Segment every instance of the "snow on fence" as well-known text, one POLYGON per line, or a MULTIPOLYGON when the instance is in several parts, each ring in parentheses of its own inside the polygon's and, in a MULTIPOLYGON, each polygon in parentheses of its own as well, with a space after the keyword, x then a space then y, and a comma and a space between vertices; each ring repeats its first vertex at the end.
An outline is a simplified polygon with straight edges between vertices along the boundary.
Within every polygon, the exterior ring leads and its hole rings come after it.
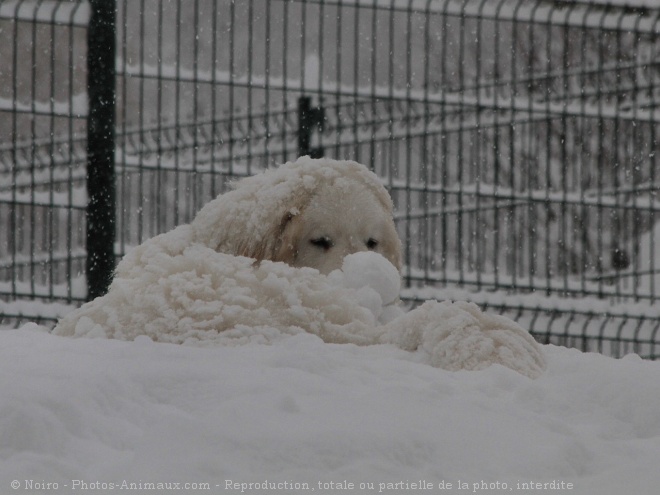
POLYGON ((395 200, 397 225, 405 247, 404 298, 413 303, 430 297, 470 299, 523 321, 539 339, 615 355, 633 351, 654 359, 660 352, 660 283, 658 146, 660 113, 660 9, 643 2, 640 6, 534 0, 351 0, 314 0, 76 1, 11 0, 0 4, 0 228, 9 234, 0 239, 0 316, 7 325, 23 319, 51 320, 89 297, 91 238, 116 257, 145 239, 188 221, 207 200, 226 190, 227 182, 307 153, 358 160, 377 172, 395 200), (88 177, 97 151, 87 130, 98 131, 98 108, 115 115, 108 159, 113 207, 102 211, 110 225, 100 225, 88 206, 98 200, 88 177), (97 69, 88 64, 103 47, 95 33, 114 24, 114 61, 110 79, 115 97, 98 100, 97 69), (105 22, 98 8, 116 4, 111 22, 105 22))

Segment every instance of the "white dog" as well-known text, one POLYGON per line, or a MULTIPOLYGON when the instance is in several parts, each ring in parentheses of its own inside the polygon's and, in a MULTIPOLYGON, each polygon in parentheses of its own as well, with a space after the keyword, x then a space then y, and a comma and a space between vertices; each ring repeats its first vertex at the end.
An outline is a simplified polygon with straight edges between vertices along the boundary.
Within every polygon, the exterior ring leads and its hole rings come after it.
POLYGON ((192 222, 196 241, 219 252, 262 260, 281 261, 295 267, 312 267, 325 274, 341 267, 343 258, 349 254, 368 250, 381 254, 400 270, 401 266, 401 246, 392 217, 392 203, 389 195, 377 177, 364 166, 353 161, 315 160, 306 157, 237 182, 232 191, 220 196, 205 206, 192 222))
POLYGON ((496 362, 535 378, 546 366, 538 345, 528 333, 509 319, 480 312, 474 304, 429 302, 407 313, 397 308, 402 248, 393 223, 391 199, 377 177, 358 162, 303 158, 237 182, 232 190, 218 197, 203 207, 191 223, 153 238, 131 250, 118 265, 109 292, 65 316, 53 331, 58 335, 91 336, 131 340, 145 335, 158 342, 232 345, 250 341, 270 342, 283 336, 307 331, 330 343, 392 344, 406 350, 421 353, 423 361, 445 369, 480 369, 496 362))

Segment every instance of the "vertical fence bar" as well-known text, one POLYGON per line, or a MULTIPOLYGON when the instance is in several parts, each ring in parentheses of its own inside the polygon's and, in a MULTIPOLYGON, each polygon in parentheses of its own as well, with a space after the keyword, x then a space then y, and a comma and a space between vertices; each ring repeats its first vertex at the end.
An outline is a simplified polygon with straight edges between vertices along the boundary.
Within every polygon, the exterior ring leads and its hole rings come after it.
MULTIPOLYGON (((11 168, 11 184, 17 184, 18 178, 18 168, 16 165, 18 161, 17 144, 19 140, 18 135, 18 114, 17 110, 18 102, 18 46, 15 44, 12 48, 11 77, 11 88, 9 93, 12 97, 11 120, 10 133, 11 131, 11 162, 13 165, 11 168)), ((19 223, 18 192, 16 187, 12 187, 9 208, 9 219, 8 224, 10 235, 8 236, 9 242, 8 248, 10 261, 12 269, 11 272, 10 293, 13 300, 17 297, 18 285, 18 278, 19 274, 17 269, 18 247, 18 227, 19 223)), ((18 11, 20 4, 16 3, 13 13, 12 31, 13 39, 18 39, 19 28, 17 18, 18 11)))
POLYGON ((309 124, 309 114, 311 110, 311 98, 303 96, 298 99, 298 155, 301 156, 309 155, 311 148, 311 130, 309 124))
MULTIPOLYGON (((157 33, 156 38, 156 48, 157 60, 162 61, 157 66, 157 91, 156 114, 158 118, 157 129, 157 133, 159 140, 158 150, 160 154, 160 143, 166 133, 164 129, 161 117, 164 113, 167 96, 166 92, 171 93, 167 88, 163 75, 165 54, 164 45, 164 2, 158 2, 158 6, 156 16, 157 33)), ((163 165, 162 160, 158 159, 155 173, 156 177, 151 186, 151 195, 153 197, 165 190, 167 182, 167 177, 163 165)), ((155 225, 156 231, 161 232, 165 230, 167 223, 167 209, 163 201, 156 201, 154 206, 155 212, 155 225)), ((144 90, 145 80, 139 82, 140 102, 144 101, 144 90)), ((139 235, 139 241, 142 242, 143 230, 142 212, 140 216, 139 235)), ((141 53, 140 65, 143 71, 146 65, 144 54, 141 53)), ((140 34, 140 39, 145 38, 144 31, 141 27, 140 34)), ((140 191, 143 191, 144 184, 140 178, 140 191)), ((140 117, 140 125, 142 125, 143 119, 142 114, 140 117)))
MULTIPOLYGON (((651 162, 650 173, 648 181, 651 187, 655 187, 658 167, 658 154, 656 150, 658 143, 657 113, 660 104, 657 100, 658 93, 654 89, 658 80, 657 75, 657 71, 650 71, 649 99, 651 116, 650 123, 650 151, 648 157, 651 162)), ((655 194, 649 194, 648 214, 650 221, 649 244, 648 248, 650 253, 656 252, 656 247, 655 226, 657 219, 656 202, 656 198, 655 194)), ((658 269, 655 258, 652 255, 649 265, 649 292, 651 304, 655 304, 658 299, 658 295, 656 291, 656 278, 658 269)), ((652 44, 650 51, 650 60, 657 60, 660 53, 657 44, 652 44)), ((653 24, 655 28, 654 32, 660 32, 660 10, 656 14, 653 24)), ((660 321, 653 331, 653 340, 655 343, 655 337, 660 321)), ((655 353, 655 344, 651 351, 655 353)))
MULTIPOLYGON (((175 76, 173 81, 174 87, 174 95, 173 116, 174 122, 180 122, 182 119, 182 99, 185 94, 183 77, 183 66, 184 61, 182 43, 182 1, 178 0, 173 8, 177 28, 175 34, 174 39, 175 53, 173 59, 175 70, 175 76)), ((186 193, 182 175, 182 153, 175 153, 173 156, 173 195, 174 199, 173 206, 173 225, 177 225, 181 222, 180 215, 180 205, 185 203, 185 197, 186 193)), ((176 125, 174 131, 174 143, 180 143, 182 137, 181 130, 181 126, 176 125)), ((166 228, 171 228, 172 223, 165 222, 166 228)), ((169 36, 164 30, 165 39, 169 36)), ((166 17, 168 22, 172 19, 168 16, 166 17)), ((165 65, 160 61, 159 66, 165 65)), ((165 219, 168 215, 165 211, 165 219)), ((157 116, 161 120, 162 116, 157 116)), ((165 8, 166 12, 170 9, 165 8)))
MULTIPOLYGON (((30 190, 28 211, 29 211, 28 221, 29 227, 28 241, 29 249, 29 263, 28 268, 30 293, 33 297, 36 291, 36 285, 35 281, 36 273, 35 269, 36 263, 35 253, 36 245, 36 231, 38 228, 36 218, 37 204, 35 195, 37 187, 36 174, 36 147, 34 144, 30 146, 29 157, 29 162, 30 190)), ((31 113, 36 116, 37 98, 37 69, 38 65, 37 60, 37 19, 38 9, 34 9, 31 24, 31 46, 29 58, 31 62, 29 98, 31 102, 31 113)), ((30 122, 30 136, 37 136, 37 121, 42 119, 34 118, 30 122)))
POLYGON ((88 31, 88 55, 87 59, 88 77, 88 102, 89 106, 87 152, 87 189, 88 195, 87 218, 87 280, 89 300, 104 294, 110 284, 114 267, 114 247, 116 223, 115 214, 115 179, 114 156, 115 118, 115 23, 116 0, 90 0, 91 12, 88 31))
POLYGON ((301 156, 309 155, 313 158, 320 158, 324 156, 324 150, 321 146, 312 148, 311 143, 312 132, 316 130, 320 133, 323 129, 323 125, 325 118, 325 112, 324 108, 319 106, 315 108, 312 107, 311 98, 306 96, 301 96, 298 101, 298 155, 301 156))

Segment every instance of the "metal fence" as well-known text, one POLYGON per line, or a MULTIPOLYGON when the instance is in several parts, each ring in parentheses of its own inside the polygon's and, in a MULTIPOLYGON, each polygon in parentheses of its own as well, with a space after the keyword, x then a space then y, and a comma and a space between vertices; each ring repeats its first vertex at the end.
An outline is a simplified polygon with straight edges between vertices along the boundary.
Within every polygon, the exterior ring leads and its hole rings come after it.
POLYGON ((0 313, 6 322, 26 319, 50 321, 104 287, 107 262, 145 239, 189 220, 203 203, 225 190, 228 181, 306 154, 358 160, 372 168, 388 187, 396 206, 396 222, 405 247, 404 299, 415 302, 429 297, 470 299, 520 320, 539 340, 617 355, 632 351, 653 359, 660 354, 660 228, 657 217, 660 80, 660 9, 568 1, 520 0, 245 0, 168 0, 66 1, 4 0, 0 2, 0 228, 9 234, 0 240, 0 313))

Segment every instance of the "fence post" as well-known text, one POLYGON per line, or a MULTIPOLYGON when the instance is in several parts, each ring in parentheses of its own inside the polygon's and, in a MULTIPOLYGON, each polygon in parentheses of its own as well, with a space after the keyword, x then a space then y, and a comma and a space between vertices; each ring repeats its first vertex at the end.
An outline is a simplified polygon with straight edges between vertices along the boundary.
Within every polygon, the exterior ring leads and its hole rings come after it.
POLYGON ((87 253, 87 262, 86 269, 88 293, 88 301, 105 293, 111 281, 114 268, 114 243, 116 235, 115 182, 114 144, 115 140, 115 26, 116 0, 90 0, 91 12, 87 37, 88 46, 87 63, 88 74, 87 165, 87 184, 88 202, 86 216, 87 229, 86 233, 87 253))
POLYGON ((313 130, 322 131, 325 118, 325 110, 320 106, 312 109, 311 102, 311 98, 306 96, 301 96, 298 101, 298 155, 301 156, 309 155, 313 158, 319 158, 324 155, 324 151, 322 147, 311 148, 311 136, 313 130))

